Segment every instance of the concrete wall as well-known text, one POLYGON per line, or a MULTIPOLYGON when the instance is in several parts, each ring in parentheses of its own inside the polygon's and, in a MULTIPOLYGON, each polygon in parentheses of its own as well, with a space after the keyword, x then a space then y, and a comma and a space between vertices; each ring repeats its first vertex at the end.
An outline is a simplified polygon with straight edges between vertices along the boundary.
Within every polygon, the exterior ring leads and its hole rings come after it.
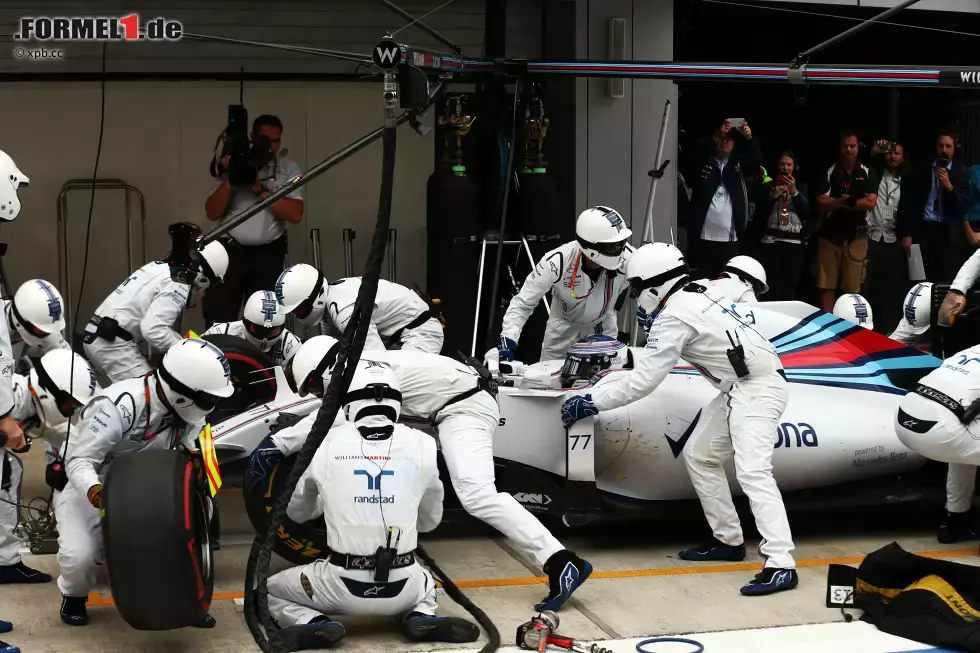
MULTIPOLYGON (((576 150, 577 164, 576 203, 579 210, 595 204, 609 205, 620 211, 634 232, 634 242, 639 244, 650 185, 649 169, 653 168, 665 99, 672 102, 670 119, 665 137, 663 158, 676 161, 677 89, 673 82, 657 80, 625 80, 625 98, 611 98, 608 93, 609 79, 589 78, 576 80, 576 150)), ((626 59, 670 61, 673 57, 673 5, 671 0, 576 0, 576 57, 584 59, 609 59, 609 19, 626 18, 626 59)), ((673 163, 658 186, 654 209, 654 239, 669 240, 671 229, 676 230, 676 186, 673 163)))

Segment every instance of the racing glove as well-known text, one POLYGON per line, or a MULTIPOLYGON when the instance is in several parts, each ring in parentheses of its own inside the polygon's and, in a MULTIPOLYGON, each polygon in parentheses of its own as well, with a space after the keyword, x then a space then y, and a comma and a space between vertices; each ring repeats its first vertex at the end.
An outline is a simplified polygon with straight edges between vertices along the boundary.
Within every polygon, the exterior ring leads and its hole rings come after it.
POLYGON ((104 517, 104 511, 102 508, 102 484, 97 484, 88 489, 87 497, 91 505, 99 511, 100 518, 104 517))
POLYGON ((563 423, 566 428, 570 427, 576 422, 586 417, 597 415, 599 411, 593 402, 590 393, 583 396, 574 396, 565 401, 562 406, 561 413, 563 423))
POLYGON ((256 449, 250 457, 244 480, 245 487, 250 491, 255 491, 259 489, 264 492, 271 482, 271 476, 284 457, 282 453, 271 439, 265 439, 256 449))
POLYGON ((950 289, 945 297, 940 309, 937 319, 938 326, 951 326, 955 320, 956 316, 962 312, 966 306, 967 301, 965 296, 957 290, 950 289))
POLYGON ((497 348, 500 361, 512 361, 515 359, 517 344, 516 342, 508 338, 502 336, 497 348))

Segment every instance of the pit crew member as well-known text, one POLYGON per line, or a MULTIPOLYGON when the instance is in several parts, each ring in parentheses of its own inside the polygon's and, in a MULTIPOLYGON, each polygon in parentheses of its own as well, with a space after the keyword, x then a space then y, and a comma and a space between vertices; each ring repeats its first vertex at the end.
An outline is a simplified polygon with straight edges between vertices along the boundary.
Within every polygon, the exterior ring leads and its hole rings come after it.
POLYGON ((286 315, 272 291, 257 291, 251 295, 244 306, 242 319, 234 322, 216 323, 206 330, 202 335, 225 334, 244 339, 269 355, 277 364, 283 368, 301 344, 301 340, 285 327, 286 315))

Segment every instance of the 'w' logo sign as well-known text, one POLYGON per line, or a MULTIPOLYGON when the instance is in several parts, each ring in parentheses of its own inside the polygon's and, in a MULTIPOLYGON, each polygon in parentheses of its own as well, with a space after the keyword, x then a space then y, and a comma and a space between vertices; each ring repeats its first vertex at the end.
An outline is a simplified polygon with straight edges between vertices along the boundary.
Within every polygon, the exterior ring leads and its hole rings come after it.
POLYGON ((382 50, 382 47, 376 48, 378 57, 381 63, 395 63, 395 58, 398 53, 398 48, 391 48, 382 50))
POLYGON ((397 67, 401 61, 401 50, 399 44, 392 40, 386 39, 377 44, 372 54, 373 63, 382 69, 389 70, 397 67))

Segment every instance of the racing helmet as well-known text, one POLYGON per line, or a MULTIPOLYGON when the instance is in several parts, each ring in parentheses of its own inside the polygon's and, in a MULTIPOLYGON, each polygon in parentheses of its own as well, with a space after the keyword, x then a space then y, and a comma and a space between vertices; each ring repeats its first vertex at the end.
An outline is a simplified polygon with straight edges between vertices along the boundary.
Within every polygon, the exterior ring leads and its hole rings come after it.
POLYGON ((32 279, 21 284, 9 305, 10 320, 27 345, 33 347, 40 347, 44 339, 52 334, 63 332, 65 325, 63 309, 64 303, 61 294, 51 283, 41 279, 32 279))
POLYGON ((244 338, 264 351, 269 351, 277 341, 281 340, 284 333, 284 327, 286 316, 282 311, 275 294, 271 291, 257 291, 248 298, 243 310, 243 321, 246 331, 244 338))
POLYGON ((13 160, 4 152, 0 150, 0 220, 11 221, 18 216, 21 206, 17 191, 21 185, 29 186, 29 179, 17 167, 13 160))
POLYGON ((97 386, 94 369, 88 361, 78 354, 66 349, 55 349, 39 357, 31 359, 32 367, 28 377, 29 389, 42 422, 47 427, 55 427, 70 419, 76 410, 86 404, 100 388, 97 386))
POLYGON ((903 319, 911 328, 912 333, 917 336, 921 335, 927 331, 930 325, 933 282, 920 282, 910 289, 903 302, 903 319))
POLYGON ((682 281, 688 278, 689 268, 683 255, 677 247, 667 243, 655 242, 643 245, 634 252, 627 263, 626 272, 632 298, 638 299, 638 308, 644 310, 651 320, 655 316, 666 295, 682 281))
POLYGON ((394 425, 399 418, 402 399, 399 381, 389 363, 363 358, 356 362, 357 366, 342 404, 346 420, 355 424, 364 438, 370 440, 382 439, 391 433, 394 425))
POLYGON ((223 281, 223 277, 227 271, 229 263, 229 257, 226 248, 220 241, 215 240, 210 242, 199 250, 200 258, 200 269, 193 284, 196 288, 203 290, 223 281))
POLYGON ((625 224, 620 214, 614 209, 603 206, 596 206, 585 210, 578 216, 576 224, 576 236, 583 253, 588 259, 609 270, 616 270, 624 263, 627 244, 632 232, 625 224))
POLYGON ((286 268, 279 277, 274 288, 275 294, 284 314, 293 314, 303 323, 307 325, 315 324, 320 321, 326 305, 327 297, 327 291, 325 279, 314 266, 300 263, 286 268))
POLYGON ((224 353, 210 342, 199 338, 182 339, 166 352, 157 371, 157 377, 167 400, 181 419, 188 424, 201 424, 214 409, 219 399, 231 396, 234 391, 230 376, 230 366, 224 353))
POLYGON ((867 329, 873 329, 873 313, 870 305, 862 295, 854 293, 848 293, 839 297, 835 303, 833 310, 833 314, 838 317, 855 323, 867 329))
POLYGON ((766 273, 764 267, 755 259, 749 256, 740 255, 734 257, 728 261, 722 269, 722 274, 739 279, 752 286, 755 293, 758 297, 764 294, 769 290, 767 283, 766 273))
POLYGON ((319 335, 311 338, 302 343, 286 365, 285 374, 288 383, 293 392, 303 397, 309 394, 322 398, 324 394, 330 372, 336 362, 340 343, 336 338, 326 335, 319 335))
POLYGON ((561 388, 574 388, 587 385, 592 376, 604 370, 611 369, 619 369, 631 366, 631 355, 627 345, 609 336, 603 335, 589 335, 579 340, 569 348, 561 372, 560 378, 561 388))

